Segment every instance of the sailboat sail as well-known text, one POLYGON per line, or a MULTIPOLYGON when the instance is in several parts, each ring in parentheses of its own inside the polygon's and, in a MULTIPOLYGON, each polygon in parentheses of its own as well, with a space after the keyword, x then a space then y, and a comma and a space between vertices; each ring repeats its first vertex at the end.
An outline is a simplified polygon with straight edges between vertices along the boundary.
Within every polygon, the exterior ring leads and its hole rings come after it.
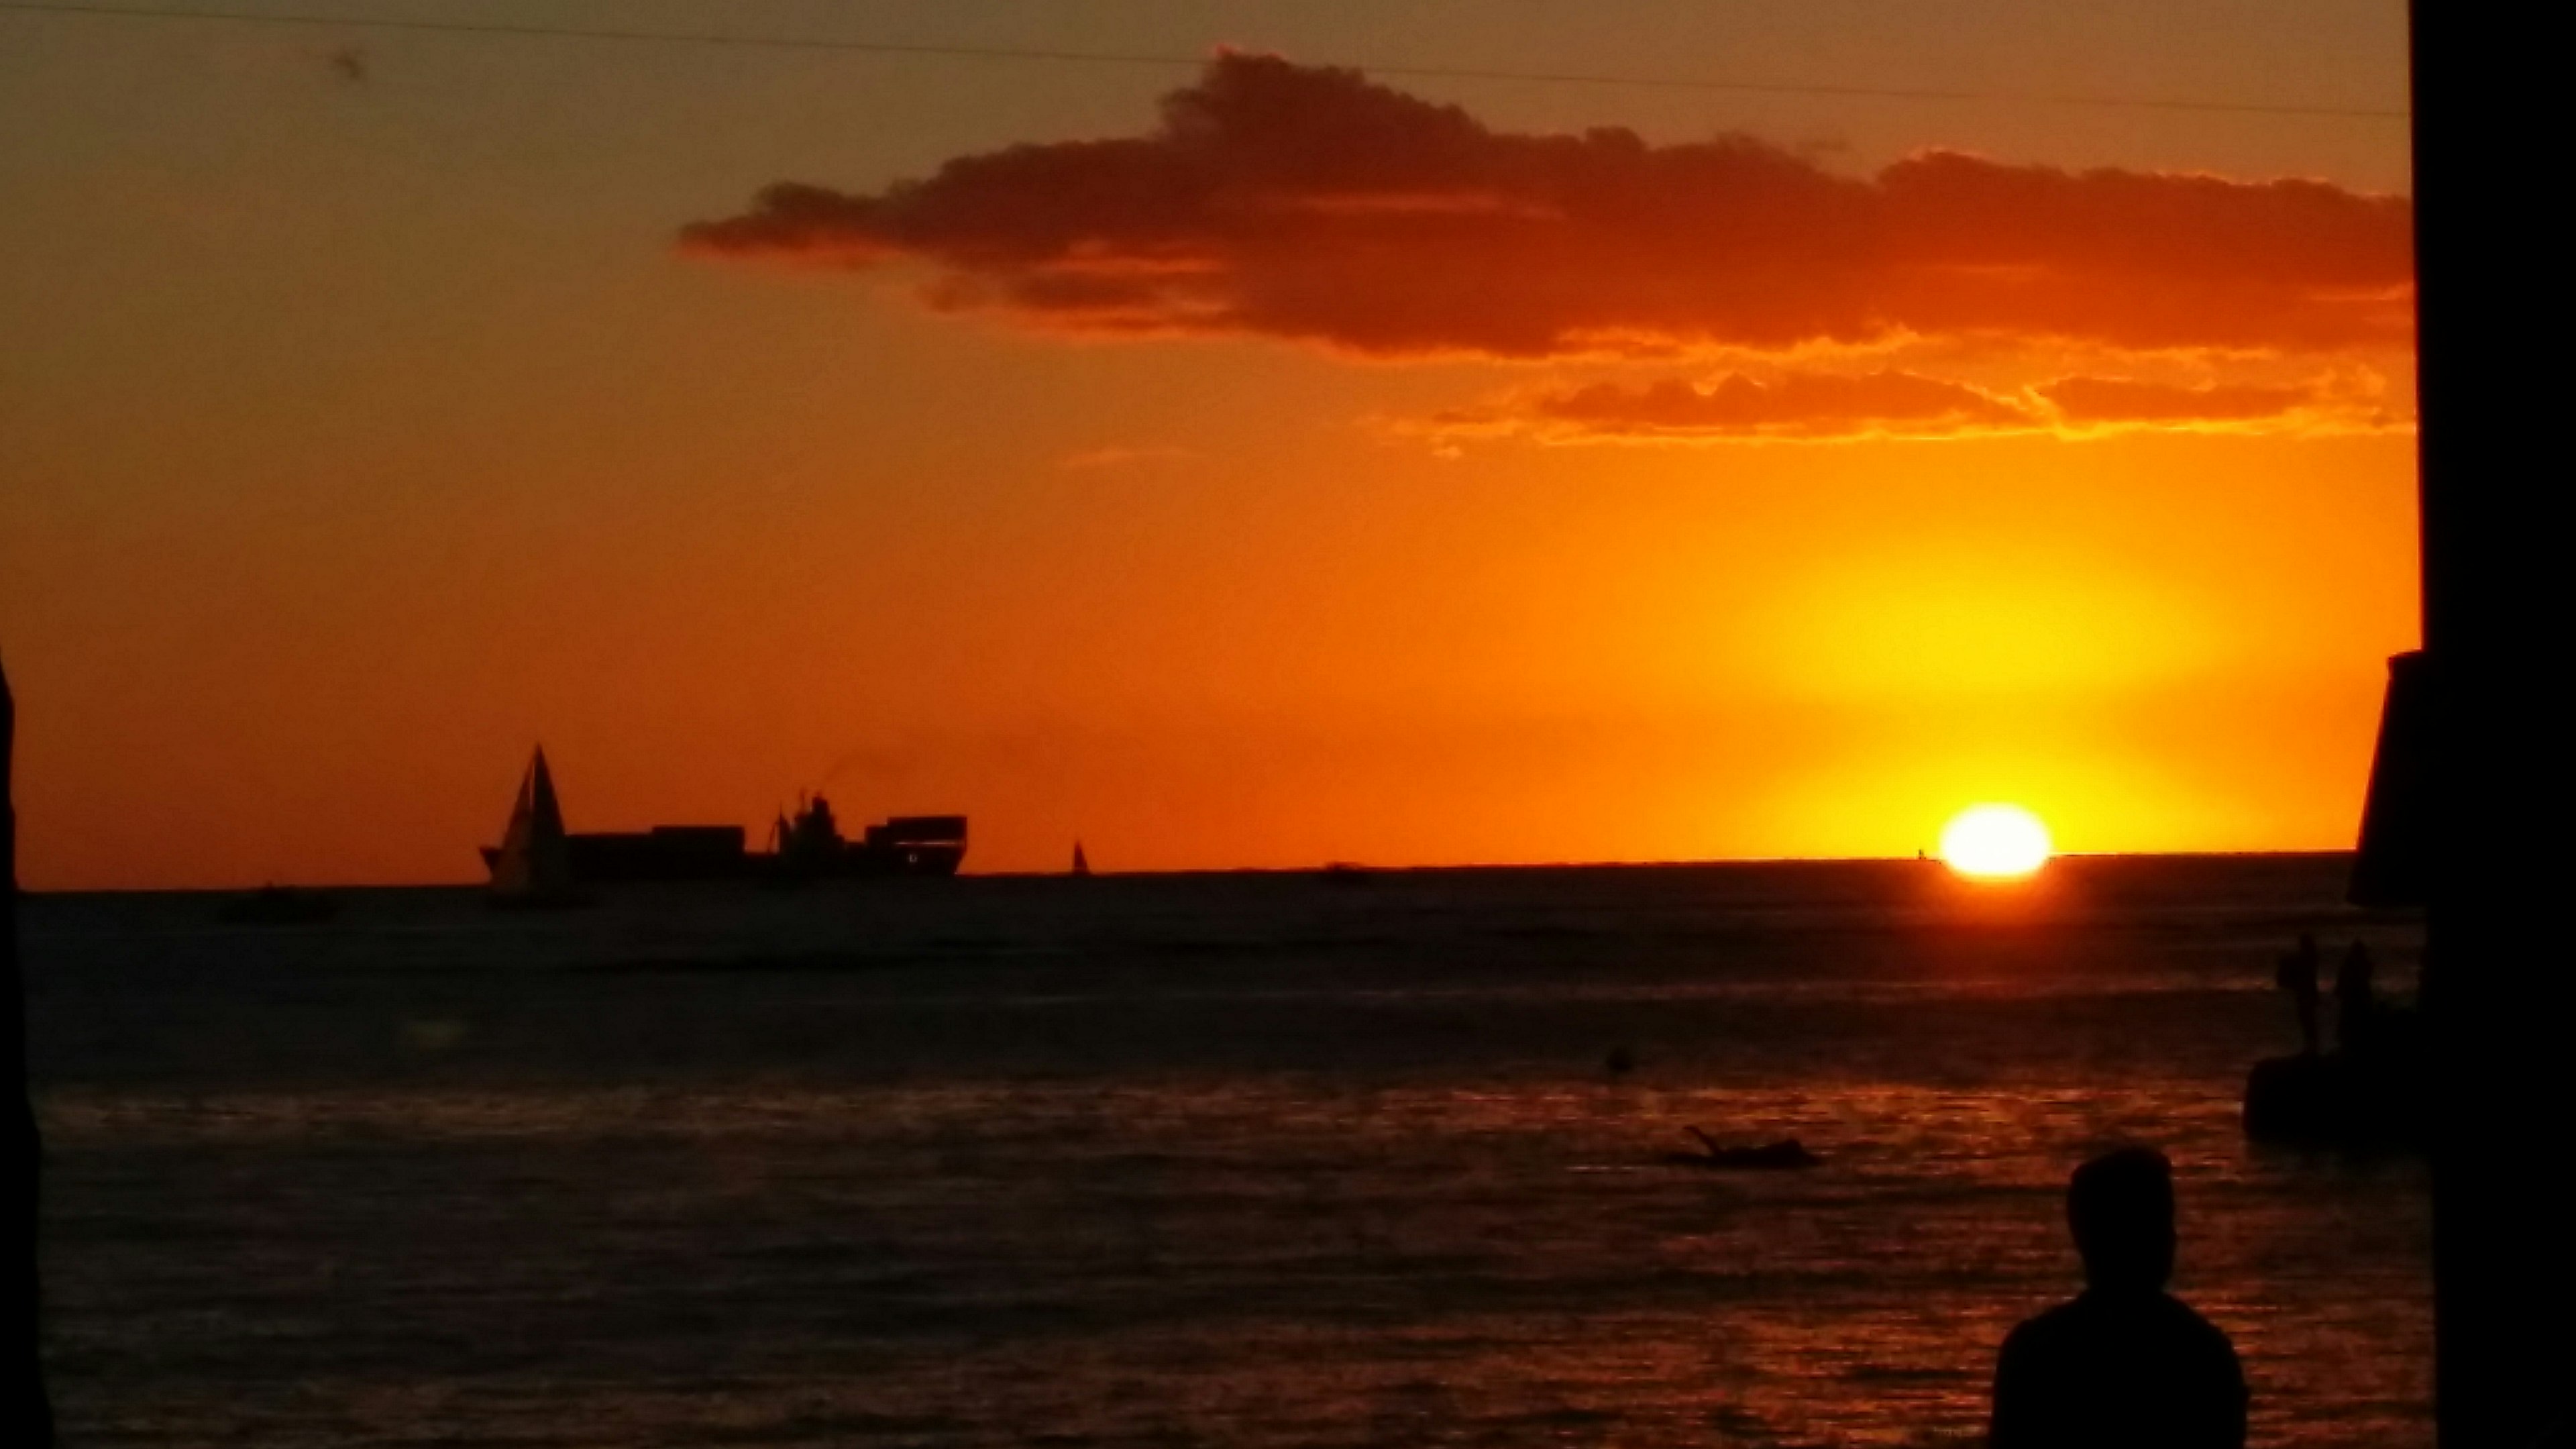
POLYGON ((1076 876, 1089 876, 1091 870, 1081 843, 1077 841, 1074 847, 1070 873, 1076 876))
POLYGON ((518 901, 564 900, 573 893, 567 836, 547 761, 540 746, 535 753, 519 787, 505 836, 491 863, 491 891, 496 898, 518 901))

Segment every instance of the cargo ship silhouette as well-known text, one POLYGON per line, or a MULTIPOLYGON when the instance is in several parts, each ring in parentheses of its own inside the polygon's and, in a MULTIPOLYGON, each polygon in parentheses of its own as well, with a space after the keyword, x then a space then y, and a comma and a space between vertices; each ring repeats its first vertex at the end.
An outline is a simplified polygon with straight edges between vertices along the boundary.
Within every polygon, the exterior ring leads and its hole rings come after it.
POLYGON ((859 839, 845 839, 828 801, 819 793, 801 799, 793 816, 781 812, 762 851, 749 850, 744 828, 730 825, 657 825, 641 832, 567 832, 547 761, 539 747, 523 776, 503 842, 480 849, 496 901, 530 904, 575 900, 583 886, 626 883, 743 880, 789 881, 882 876, 950 877, 959 870, 967 844, 967 819, 960 815, 894 817, 865 827, 859 839))

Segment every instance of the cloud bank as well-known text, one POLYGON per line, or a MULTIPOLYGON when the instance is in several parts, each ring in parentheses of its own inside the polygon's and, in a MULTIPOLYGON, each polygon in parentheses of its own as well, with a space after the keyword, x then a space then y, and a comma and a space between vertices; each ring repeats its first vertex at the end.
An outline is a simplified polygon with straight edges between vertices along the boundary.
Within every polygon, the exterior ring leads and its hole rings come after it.
POLYGON ((1528 407, 1524 419, 1559 437, 1744 437, 1945 436, 1967 431, 2025 431, 2036 421, 2024 403, 1963 384, 1894 370, 1856 376, 1792 373, 1766 383, 1740 374, 1723 377, 1705 389, 1675 378, 1638 386, 1602 383, 1537 397, 1528 407))
POLYGON ((1673 377, 1636 385, 1608 382, 1526 393, 1395 427, 1445 443, 1519 436, 1549 442, 1838 441, 1865 438, 1946 438, 2047 432, 2071 438, 2145 429, 2251 433, 2351 433, 2403 428, 2409 420, 2387 407, 2374 377, 2327 376, 2299 384, 2181 383, 2074 375, 2007 392, 1890 368, 1865 375, 1790 372, 1766 379, 1731 373, 1700 385, 1673 377))
MULTIPOLYGON (((1248 335, 1384 357, 1477 355, 1518 359, 1723 348, 1769 351, 1924 340, 2122 350, 2327 354, 2402 349, 2412 340, 2411 203, 2309 180, 2239 181, 2201 175, 2009 165, 1946 151, 1916 155, 1866 177, 1840 176, 1782 148, 1745 137, 1656 146, 1621 128, 1565 135, 1513 134, 1342 70, 1299 66, 1274 57, 1222 53, 1193 85, 1164 97, 1159 125, 1137 137, 1022 145, 948 161, 930 176, 865 194, 780 182, 741 214, 686 226, 680 244, 689 254, 843 269, 907 263, 926 270, 929 304, 1070 335, 1248 335)), ((1647 389, 1633 404, 1719 420, 1838 409, 1902 420, 1991 418, 1994 401, 1937 380, 1887 375, 1706 392, 1678 383, 1647 389)), ((2065 413, 2144 418, 2171 399, 2068 381, 2049 404, 2065 413)), ((2262 410, 2266 398, 2208 396, 2192 406, 2262 410)))

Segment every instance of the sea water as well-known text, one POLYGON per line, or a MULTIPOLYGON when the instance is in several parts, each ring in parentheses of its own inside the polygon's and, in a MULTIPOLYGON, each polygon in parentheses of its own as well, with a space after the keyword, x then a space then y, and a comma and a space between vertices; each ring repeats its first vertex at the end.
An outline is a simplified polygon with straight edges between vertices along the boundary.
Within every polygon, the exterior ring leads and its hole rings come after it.
POLYGON ((2294 1044, 2272 963, 2300 929, 2373 944, 2384 986, 2411 986, 2419 928, 2341 907, 2341 858, 2061 860, 2023 886, 1968 887, 1935 865, 1903 863, 861 882, 805 890, 643 889, 577 912, 495 913, 470 891, 354 891, 325 924, 227 926, 207 895, 34 897, 27 908, 33 1061, 47 1157, 44 1257, 51 1380, 69 1445, 463 1445, 1936 1445, 1979 1439, 1994 1350, 2013 1322, 2072 1289, 2061 1192, 2070 1167, 2107 1143, 2157 1143, 2177 1164, 2184 1233, 2177 1289, 2232 1335, 2248 1366, 2258 1444, 2430 1445, 2426 1174, 2417 1160, 2254 1148, 2237 1126, 2245 1068, 2294 1044), (1806 1172, 1722 1173, 1677 1162, 1693 1125, 1730 1144, 1797 1137, 1825 1160, 1806 1172))

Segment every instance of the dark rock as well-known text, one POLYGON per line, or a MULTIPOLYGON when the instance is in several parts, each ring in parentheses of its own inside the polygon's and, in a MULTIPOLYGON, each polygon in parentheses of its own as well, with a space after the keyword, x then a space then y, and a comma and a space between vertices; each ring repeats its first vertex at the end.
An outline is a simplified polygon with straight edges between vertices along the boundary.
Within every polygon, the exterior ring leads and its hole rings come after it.
POLYGON ((2416 1054, 2409 1045, 2358 1053, 2346 1051, 2276 1057, 2259 1062, 2249 1075, 2244 1102, 2244 1128, 2249 1139, 2274 1144, 2356 1147, 2422 1145, 2426 1134, 2425 1092, 2416 1054))

